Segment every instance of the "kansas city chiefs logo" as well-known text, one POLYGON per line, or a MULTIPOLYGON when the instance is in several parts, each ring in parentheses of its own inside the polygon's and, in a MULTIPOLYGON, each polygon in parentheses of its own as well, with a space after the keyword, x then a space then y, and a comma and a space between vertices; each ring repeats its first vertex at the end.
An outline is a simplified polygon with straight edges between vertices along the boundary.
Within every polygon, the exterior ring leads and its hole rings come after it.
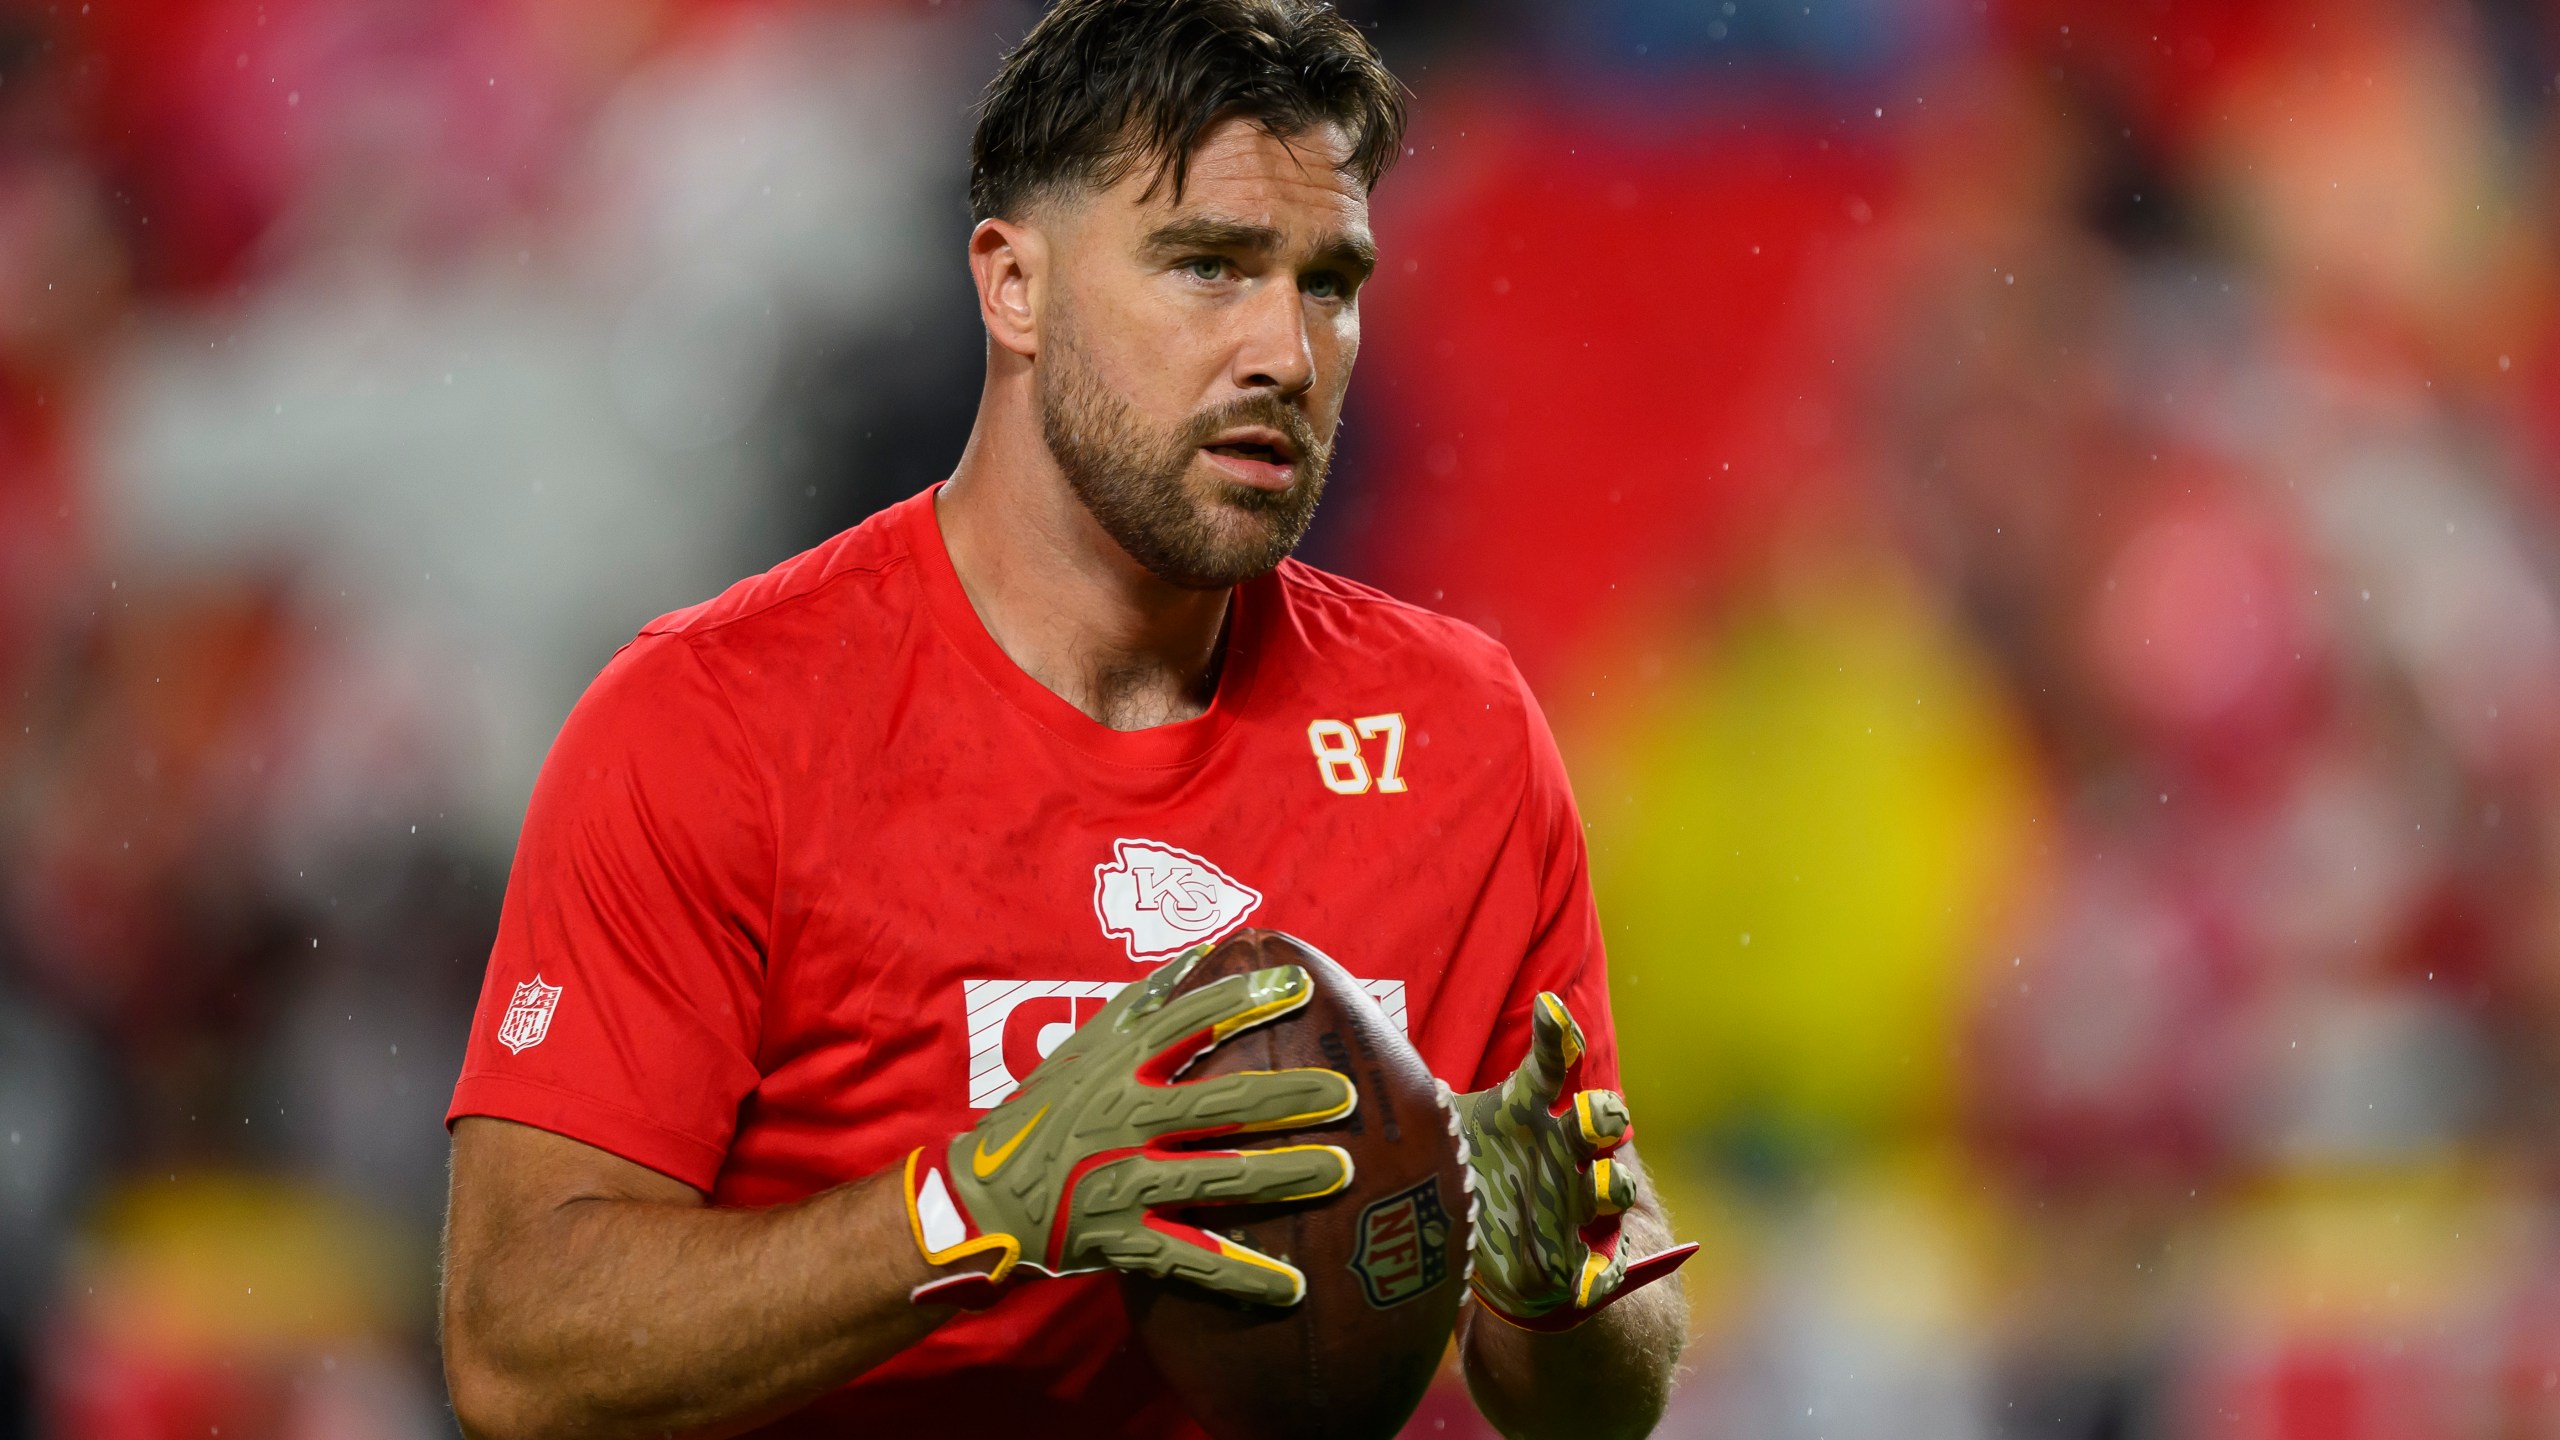
POLYGON ((1131 961, 1158 961, 1198 944, 1217 940, 1236 928, 1262 903, 1262 894, 1232 879, 1214 864, 1188 851, 1156 841, 1121 839, 1114 842, 1114 859, 1096 866, 1094 907, 1106 936, 1124 940, 1131 961))

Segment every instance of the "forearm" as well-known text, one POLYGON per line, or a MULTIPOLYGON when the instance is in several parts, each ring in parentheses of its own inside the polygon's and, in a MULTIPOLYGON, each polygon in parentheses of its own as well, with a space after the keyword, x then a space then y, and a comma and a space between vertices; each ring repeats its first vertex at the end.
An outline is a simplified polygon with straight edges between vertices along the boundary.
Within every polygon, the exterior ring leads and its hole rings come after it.
POLYGON ((952 1312, 912 1305, 909 1291, 931 1275, 910 1238, 894 1171, 824 1193, 799 1204, 763 1211, 717 1210, 618 1198, 580 1198, 507 1228, 504 1242, 460 1267, 447 1299, 447 1363, 457 1414, 473 1435, 725 1436, 786 1412, 907 1348, 952 1312))
MULTIPOLYGON (((1607 1440, 1648 1435, 1663 1414, 1686 1333, 1686 1306, 1676 1274, 1627 1296, 1573 1330, 1540 1334, 1518 1328, 1470 1303, 1462 1315, 1461 1356, 1470 1391, 1484 1417, 1511 1440, 1607 1440)), ((1646 1203, 1626 1213, 1620 1244, 1630 1254, 1652 1254, 1671 1243, 1668 1228, 1658 1210, 1646 1203)))

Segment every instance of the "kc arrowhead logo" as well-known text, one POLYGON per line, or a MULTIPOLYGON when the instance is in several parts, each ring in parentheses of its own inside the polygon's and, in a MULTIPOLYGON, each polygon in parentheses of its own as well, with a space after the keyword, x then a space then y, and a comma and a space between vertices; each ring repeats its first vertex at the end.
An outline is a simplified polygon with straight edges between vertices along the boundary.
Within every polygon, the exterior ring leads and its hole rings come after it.
POLYGON ((1232 879, 1214 864, 1188 851, 1156 841, 1121 839, 1114 842, 1114 859, 1096 866, 1094 908, 1106 936, 1124 940, 1130 960, 1144 962, 1163 959, 1195 945, 1215 941, 1239 926, 1261 904, 1262 894, 1232 879))

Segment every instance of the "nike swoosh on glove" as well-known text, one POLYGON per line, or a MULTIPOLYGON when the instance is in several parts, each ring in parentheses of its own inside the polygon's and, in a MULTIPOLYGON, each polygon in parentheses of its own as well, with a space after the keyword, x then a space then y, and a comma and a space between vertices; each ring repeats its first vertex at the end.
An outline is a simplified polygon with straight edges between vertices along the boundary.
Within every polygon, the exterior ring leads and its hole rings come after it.
POLYGON ((1338 1145, 1296 1145, 1246 1151, 1175 1149, 1176 1143, 1319 1124, 1351 1113, 1357 1094, 1348 1076, 1321 1067, 1234 1073, 1192 1082, 1178 1079, 1185 1067, 1223 1040, 1301 1009, 1314 994, 1307 971, 1291 964, 1223 978, 1177 998, 1172 991, 1209 951, 1205 945, 1184 953, 1120 992, 1036 1068, 1015 1093, 968 1131, 910 1154, 903 1177, 913 1238, 927 1262, 940 1267, 991 1256, 989 1269, 966 1268, 916 1287, 916 1302, 980 1308, 1000 1298, 1017 1272, 1053 1276, 1113 1268, 1190 1281, 1245 1301, 1289 1307, 1304 1297, 1306 1277, 1291 1264, 1175 1218, 1174 1212, 1196 1205, 1287 1202, 1330 1195, 1352 1183, 1352 1158, 1338 1145))

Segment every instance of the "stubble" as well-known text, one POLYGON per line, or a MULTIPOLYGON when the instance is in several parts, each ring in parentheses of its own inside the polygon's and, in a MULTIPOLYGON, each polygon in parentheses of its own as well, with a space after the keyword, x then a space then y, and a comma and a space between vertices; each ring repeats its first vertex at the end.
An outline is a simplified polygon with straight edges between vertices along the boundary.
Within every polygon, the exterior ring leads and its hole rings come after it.
POLYGON ((1072 489, 1105 532, 1148 571, 1170 583, 1194 589, 1224 589, 1272 571, 1304 537, 1324 488, 1331 452, 1301 410, 1276 394, 1252 395, 1195 415, 1170 433, 1154 431, 1108 386, 1060 316, 1053 320, 1038 393, 1042 436, 1072 489), (1296 479, 1277 493, 1194 471, 1202 446, 1223 431, 1257 424, 1288 435, 1298 456, 1296 479))

